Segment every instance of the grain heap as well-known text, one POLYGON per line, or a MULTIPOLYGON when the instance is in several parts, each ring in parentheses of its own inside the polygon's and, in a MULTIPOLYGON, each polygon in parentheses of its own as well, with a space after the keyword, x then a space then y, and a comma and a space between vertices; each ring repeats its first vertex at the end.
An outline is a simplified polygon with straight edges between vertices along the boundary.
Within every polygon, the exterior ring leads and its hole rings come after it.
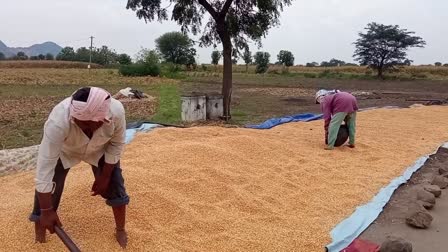
MULTIPOLYGON (((183 129, 159 129, 148 134, 139 135, 127 148, 122 163, 128 190, 131 197, 127 226, 130 238, 129 251, 321 251, 330 241, 329 231, 338 223, 352 213, 357 206, 370 200, 380 189, 400 174, 420 156, 431 152, 448 138, 448 107, 433 106, 408 109, 366 111, 359 114, 357 149, 344 148, 324 152, 322 122, 302 123, 292 123, 264 131, 245 129, 206 127, 183 129)), ((65 228, 83 251, 120 251, 112 233, 114 227, 111 210, 98 198, 88 196, 92 181, 91 171, 84 165, 71 170, 60 210, 60 216, 65 228)), ((48 244, 33 245, 33 226, 26 220, 32 205, 33 188, 32 173, 26 172, 0 178, 0 189, 3 193, 1 198, 0 213, 2 224, 0 231, 0 243, 4 251, 61 251, 63 244, 52 235, 48 244)))

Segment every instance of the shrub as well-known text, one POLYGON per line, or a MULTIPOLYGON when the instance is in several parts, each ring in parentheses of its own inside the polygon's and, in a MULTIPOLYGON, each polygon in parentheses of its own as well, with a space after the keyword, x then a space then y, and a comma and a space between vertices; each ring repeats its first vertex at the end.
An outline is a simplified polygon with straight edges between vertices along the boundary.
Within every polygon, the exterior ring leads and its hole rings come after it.
POLYGON ((120 66, 119 71, 121 75, 126 76, 159 76, 161 71, 160 66, 161 65, 155 64, 146 64, 139 63, 135 64, 125 65, 120 66))
POLYGON ((314 73, 304 73, 304 77, 307 78, 315 78, 318 76, 314 73))

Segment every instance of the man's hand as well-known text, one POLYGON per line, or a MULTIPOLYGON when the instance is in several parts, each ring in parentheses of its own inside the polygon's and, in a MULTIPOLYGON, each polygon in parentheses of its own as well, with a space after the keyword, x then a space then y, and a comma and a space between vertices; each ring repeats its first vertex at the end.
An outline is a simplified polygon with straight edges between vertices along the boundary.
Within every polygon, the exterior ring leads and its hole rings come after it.
POLYGON ((41 214, 39 219, 39 223, 43 228, 48 229, 51 234, 55 233, 54 232, 54 226, 56 225, 60 227, 62 227, 62 223, 61 223, 57 214, 52 208, 48 209, 41 209, 41 214))
POLYGON ((113 170, 115 166, 116 165, 112 164, 105 163, 101 173, 100 175, 95 177, 95 181, 92 187, 92 196, 101 195, 105 194, 107 191, 109 186, 110 180, 113 170))
POLYGON ((46 229, 47 229, 51 232, 49 233, 54 233, 54 227, 55 225, 62 226, 62 225, 57 214, 53 208, 52 205, 52 194, 50 193, 38 193, 39 205, 40 205, 41 213, 39 219, 39 225, 46 229))
POLYGON ((109 186, 110 180, 110 176, 106 176, 102 174, 94 180, 96 181, 93 183, 92 190, 92 196, 100 195, 104 195, 107 191, 109 186))

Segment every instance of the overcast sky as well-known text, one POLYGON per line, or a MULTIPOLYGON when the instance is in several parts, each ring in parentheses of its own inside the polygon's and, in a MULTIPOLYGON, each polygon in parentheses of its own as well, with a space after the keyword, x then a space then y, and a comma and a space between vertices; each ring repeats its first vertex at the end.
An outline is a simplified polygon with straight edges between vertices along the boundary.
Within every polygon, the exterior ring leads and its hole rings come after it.
MULTIPOLYGON (((437 61, 448 63, 448 28, 447 22, 448 1, 442 0, 293 0, 293 4, 285 9, 281 16, 281 25, 270 30, 269 35, 263 39, 263 49, 252 46, 251 51, 263 50, 271 53, 271 62, 275 61, 279 50, 283 49, 292 51, 298 64, 315 61, 319 62, 333 58, 351 62, 354 49, 352 43, 356 40, 358 32, 362 31, 366 24, 373 21, 385 24, 396 24, 414 32, 428 43, 424 49, 413 49, 409 55, 415 64, 432 64, 437 61)), ((0 39, 10 47, 26 46, 47 41, 54 41, 62 46, 89 47, 89 35, 95 36, 95 46, 107 45, 119 52, 124 52, 134 56, 142 47, 154 49, 154 40, 165 32, 178 31, 179 27, 174 22, 165 22, 161 24, 157 22, 147 24, 136 17, 133 11, 125 9, 127 0, 18 0, 10 1, 2 0, 0 6, 0 39)), ((200 63, 209 63, 212 48, 198 48, 200 63)))

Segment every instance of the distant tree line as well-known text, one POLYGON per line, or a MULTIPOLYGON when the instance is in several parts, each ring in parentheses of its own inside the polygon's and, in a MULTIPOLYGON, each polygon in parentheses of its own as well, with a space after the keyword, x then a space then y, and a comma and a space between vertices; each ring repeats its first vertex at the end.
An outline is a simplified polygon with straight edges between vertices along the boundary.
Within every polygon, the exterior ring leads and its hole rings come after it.
POLYGON ((180 70, 180 66, 185 66, 187 70, 196 69, 196 49, 193 48, 194 42, 186 34, 179 32, 169 32, 162 35, 155 40, 156 48, 155 50, 142 49, 137 56, 137 61, 133 64, 121 66, 119 70, 120 73, 125 76, 157 76, 161 75, 169 76, 180 70), (162 69, 165 72, 162 74, 162 69))
MULTIPOLYGON (((366 27, 364 33, 360 32, 359 37, 354 43, 356 49, 353 57, 360 64, 349 63, 334 58, 328 61, 306 63, 306 67, 366 66, 377 72, 378 77, 382 78, 385 71, 398 69, 394 66, 410 66, 413 61, 407 58, 407 49, 412 48, 423 48, 427 43, 412 32, 395 25, 384 25, 376 23, 369 23, 366 27)), ((196 51, 194 47, 195 42, 182 32, 167 32, 155 40, 156 50, 143 50, 140 57, 135 63, 135 68, 143 74, 150 71, 152 76, 161 70, 161 64, 171 64, 170 69, 177 72, 183 64, 188 69, 196 69, 196 51)), ((109 65, 113 64, 128 65, 132 64, 131 56, 124 54, 119 54, 105 46, 91 51, 85 47, 79 48, 75 51, 72 47, 66 47, 56 56, 57 60, 89 62, 90 60, 94 63, 102 65, 109 65)), ((269 68, 271 55, 267 52, 260 51, 252 54, 246 46, 243 52, 236 50, 232 50, 231 60, 233 64, 238 64, 238 57, 242 57, 247 71, 250 64, 256 64, 256 73, 265 73, 269 68)), ((281 49, 277 56, 277 60, 274 64, 283 66, 286 70, 294 64, 295 58, 292 52, 281 49)), ((29 57, 23 52, 18 52, 15 56, 8 58, 0 51, 0 60, 51 60, 56 58, 50 54, 29 57)), ((224 54, 222 51, 213 51, 211 55, 211 62, 216 69, 224 54)), ((434 62, 435 67, 448 67, 448 63, 434 62)), ((132 66, 126 70, 132 71, 132 66)))
MULTIPOLYGON (((268 70, 270 62, 270 57, 271 55, 267 52, 263 52, 261 51, 257 52, 253 55, 247 48, 242 54, 242 58, 246 66, 246 72, 248 72, 248 65, 255 63, 256 67, 256 73, 264 73, 268 70)), ((281 65, 288 67, 293 66, 295 58, 292 52, 285 50, 281 50, 277 56, 278 61, 274 64, 281 65)), ((222 55, 222 52, 218 51, 213 51, 211 55, 211 62, 215 67, 218 65, 222 55)), ((238 57, 235 54, 233 57, 232 63, 237 64, 238 57)))
POLYGON ((90 56, 91 58, 91 62, 96 64, 103 65, 112 65, 117 64, 124 65, 131 64, 132 60, 130 56, 126 54, 119 54, 115 52, 115 50, 110 49, 106 46, 102 46, 101 48, 93 48, 91 54, 90 49, 84 47, 80 47, 75 51, 73 47, 66 47, 62 49, 60 53, 56 56, 56 60, 66 61, 85 62, 90 62, 90 56))
POLYGON ((19 51, 17 54, 11 57, 6 57, 4 53, 0 52, 0 60, 54 60, 54 55, 50 53, 46 54, 47 55, 40 54, 36 56, 33 56, 29 57, 29 56, 24 53, 26 52, 19 51))
MULTIPOLYGON (((75 51, 73 47, 64 47, 61 51, 56 57, 53 54, 49 53, 45 55, 41 54, 34 56, 29 56, 24 52, 20 51, 15 55, 9 58, 5 57, 4 53, 0 53, 0 60, 58 60, 65 61, 86 62, 90 62, 90 49, 83 47, 79 48, 75 51)), ((103 65, 122 64, 131 64, 132 60, 130 56, 126 54, 118 54, 113 50, 109 49, 107 46, 103 46, 100 48, 94 48, 92 51, 92 63, 103 65)))
POLYGON ((347 66, 358 66, 357 64, 351 63, 347 63, 341 60, 335 59, 334 58, 329 61, 324 61, 320 63, 320 64, 316 62, 306 63, 305 67, 330 67, 347 66))

